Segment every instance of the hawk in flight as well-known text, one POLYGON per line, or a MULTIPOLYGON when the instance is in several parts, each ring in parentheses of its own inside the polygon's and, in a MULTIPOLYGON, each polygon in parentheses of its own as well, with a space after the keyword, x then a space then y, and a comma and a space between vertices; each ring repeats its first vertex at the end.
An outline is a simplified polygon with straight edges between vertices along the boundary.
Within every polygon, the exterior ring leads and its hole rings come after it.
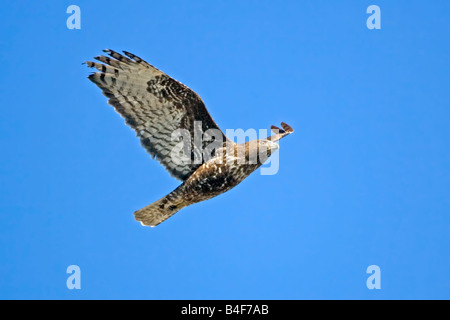
POLYGON ((135 55, 125 51, 124 55, 108 49, 104 50, 109 56, 101 55, 94 58, 100 62, 86 61, 87 66, 98 70, 87 77, 99 87, 108 99, 108 103, 125 119, 126 124, 132 128, 140 139, 142 145, 152 157, 158 160, 172 176, 182 181, 181 185, 165 197, 135 212, 135 219, 147 226, 156 226, 186 206, 202 201, 210 199, 231 189, 237 185, 263 164, 278 147, 277 141, 294 131, 288 124, 281 123, 282 129, 275 126, 270 127, 275 134, 267 138, 250 141, 242 144, 235 143, 226 137, 212 118, 199 95, 181 83, 175 80, 135 55))

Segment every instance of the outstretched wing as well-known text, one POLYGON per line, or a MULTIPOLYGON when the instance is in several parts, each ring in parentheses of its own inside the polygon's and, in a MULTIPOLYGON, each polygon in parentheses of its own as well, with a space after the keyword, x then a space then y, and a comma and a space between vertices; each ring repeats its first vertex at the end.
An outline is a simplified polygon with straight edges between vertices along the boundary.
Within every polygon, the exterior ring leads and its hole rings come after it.
POLYGON ((89 79, 97 85, 109 99, 108 103, 125 119, 126 124, 135 130, 141 141, 142 146, 166 168, 172 176, 184 181, 204 162, 201 149, 194 139, 202 139, 200 143, 202 148, 219 138, 225 141, 226 137, 211 117, 200 97, 193 91, 133 54, 124 51, 125 56, 109 49, 103 51, 108 53, 110 57, 101 55, 94 58, 102 63, 87 61, 87 66, 95 68, 99 71, 90 75, 89 79), (188 148, 184 145, 183 150, 179 150, 182 139, 188 139, 179 133, 177 141, 171 135, 178 129, 183 129, 190 134, 188 148), (198 136, 207 131, 214 134, 206 139, 198 136))

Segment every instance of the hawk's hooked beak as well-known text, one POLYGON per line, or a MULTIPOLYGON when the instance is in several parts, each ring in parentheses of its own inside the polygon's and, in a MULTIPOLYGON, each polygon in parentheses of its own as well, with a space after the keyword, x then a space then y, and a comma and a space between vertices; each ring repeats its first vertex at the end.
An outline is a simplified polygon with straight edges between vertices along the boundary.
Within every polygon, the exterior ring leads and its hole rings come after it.
POLYGON ((272 151, 276 150, 280 148, 279 144, 273 141, 269 140, 267 140, 269 144, 270 148, 272 151))

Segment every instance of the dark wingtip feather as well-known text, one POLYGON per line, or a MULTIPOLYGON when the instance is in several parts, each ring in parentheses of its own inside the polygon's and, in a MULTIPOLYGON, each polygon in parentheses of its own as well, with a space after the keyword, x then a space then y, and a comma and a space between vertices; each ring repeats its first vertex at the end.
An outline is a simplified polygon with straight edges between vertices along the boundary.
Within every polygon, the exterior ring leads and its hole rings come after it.
POLYGON ((281 122, 281 125, 286 132, 289 133, 290 133, 294 132, 294 129, 290 126, 287 124, 283 122, 281 122))
POLYGON ((134 59, 134 57, 137 57, 135 55, 127 51, 123 50, 121 51, 130 58, 134 59))
POLYGON ((284 133, 284 130, 276 126, 272 125, 271 128, 271 129, 275 134, 280 133, 284 133))

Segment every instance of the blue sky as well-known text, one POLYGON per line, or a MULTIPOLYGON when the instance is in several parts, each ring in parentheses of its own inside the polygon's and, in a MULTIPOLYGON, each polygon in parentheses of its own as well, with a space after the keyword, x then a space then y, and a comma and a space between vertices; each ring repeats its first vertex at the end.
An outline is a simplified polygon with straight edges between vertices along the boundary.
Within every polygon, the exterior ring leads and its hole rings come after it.
POLYGON ((449 1, 329 1, 129 1, 121 5, 108 1, 3 1, 0 23, 1 96, 0 149, 0 299, 450 299, 450 215, 450 177, 449 20, 449 1), (214 199, 188 207, 156 228, 145 228, 135 221, 132 212, 166 195, 179 184, 157 162, 150 159, 134 134, 107 104, 99 89, 87 80, 90 70, 80 63, 101 53, 102 48, 132 51, 200 94, 220 128, 267 128, 284 120, 297 131, 281 141, 279 173, 267 177, 256 172, 236 188, 214 199), (81 8, 81 30, 68 30, 66 8, 73 3, 81 8), (78 265, 81 270, 81 290, 68 290, 66 284, 68 265, 78 265), (374 4, 381 8, 381 30, 368 30, 366 7, 374 4), (377 264, 381 271, 381 290, 368 290, 366 267, 377 264))

